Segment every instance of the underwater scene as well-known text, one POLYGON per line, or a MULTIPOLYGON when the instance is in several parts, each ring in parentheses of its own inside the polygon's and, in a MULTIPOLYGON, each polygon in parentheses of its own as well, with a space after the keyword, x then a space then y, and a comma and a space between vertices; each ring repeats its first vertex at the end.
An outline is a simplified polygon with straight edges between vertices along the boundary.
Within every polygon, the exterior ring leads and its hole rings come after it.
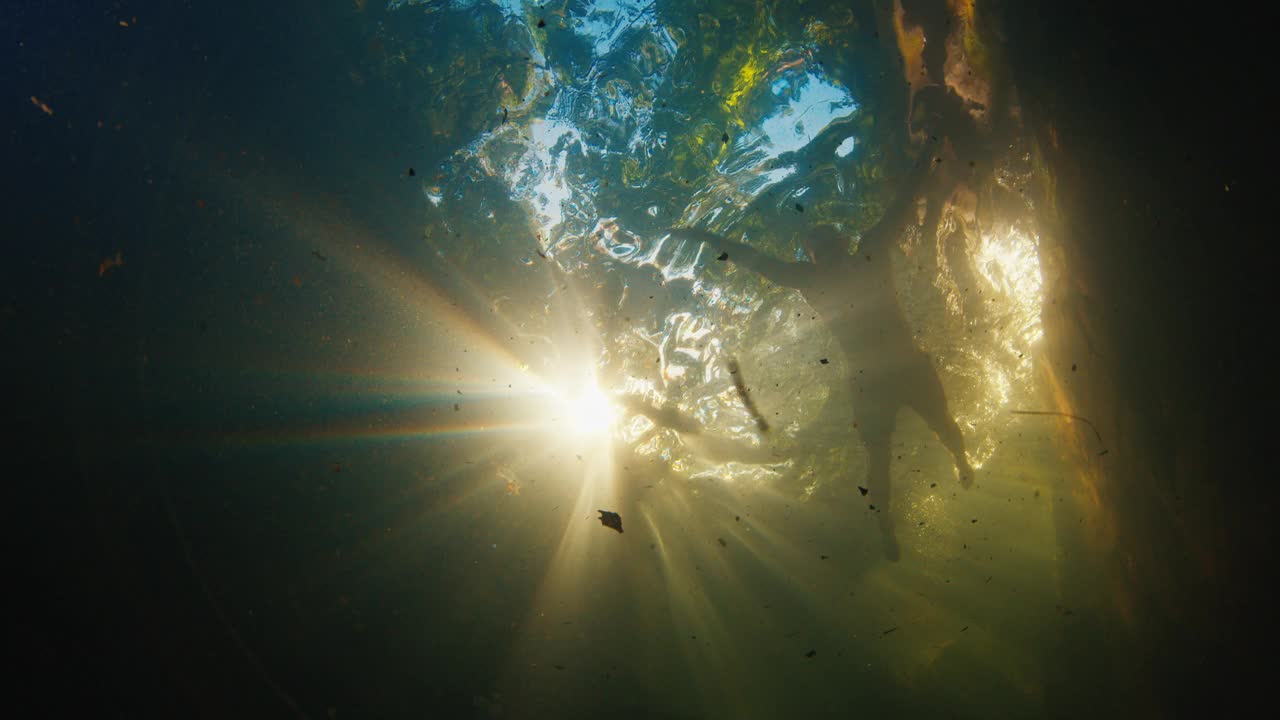
POLYGON ((1177 150, 1164 166, 1133 161, 1178 131, 1155 80, 1130 103, 1150 49, 1167 42, 1138 12, 984 0, 696 0, 350 0, 302 3, 16 2, 5 20, 18 206, 3 307, 18 408, 37 407, 16 439, 47 472, 19 473, 36 598, 11 632, 36 677, 72 689, 39 694, 53 715, 87 701, 99 716, 541 718, 1176 717, 1213 689, 1251 633, 1224 628, 1254 603, 1238 549, 1270 543, 1269 500, 1230 501, 1213 478, 1246 475, 1246 459, 1221 460, 1250 431, 1220 404, 1251 394, 1244 350, 1206 350, 1193 333, 1212 326, 1217 348, 1245 347, 1252 332, 1212 324, 1208 305, 1181 309, 1183 298, 1245 283, 1221 273, 1198 290, 1183 278, 1216 266, 1179 245, 1176 233, 1227 223, 1249 182, 1207 153, 1177 150))

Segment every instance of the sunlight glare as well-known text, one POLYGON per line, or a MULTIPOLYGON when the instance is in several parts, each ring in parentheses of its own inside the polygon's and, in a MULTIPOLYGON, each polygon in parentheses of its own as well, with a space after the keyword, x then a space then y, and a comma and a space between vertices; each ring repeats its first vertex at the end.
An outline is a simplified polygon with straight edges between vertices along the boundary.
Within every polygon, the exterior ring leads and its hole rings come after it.
POLYGON ((615 418, 615 411, 608 399, 594 382, 588 382, 575 393, 563 395, 561 399, 562 405, 560 414, 567 423, 567 427, 579 438, 591 437, 608 433, 615 418))

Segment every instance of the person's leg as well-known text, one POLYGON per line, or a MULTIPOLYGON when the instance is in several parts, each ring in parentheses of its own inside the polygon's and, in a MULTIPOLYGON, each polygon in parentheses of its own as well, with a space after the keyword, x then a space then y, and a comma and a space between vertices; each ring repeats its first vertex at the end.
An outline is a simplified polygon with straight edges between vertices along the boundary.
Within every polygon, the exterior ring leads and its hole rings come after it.
POLYGON ((970 323, 981 316, 985 309, 982 305, 982 297, 979 293, 980 286, 972 267, 972 262, 968 253, 967 222, 957 214, 956 226, 943 242, 943 251, 956 286, 962 289, 960 296, 966 323, 970 323))
POLYGON ((890 480, 890 445, 896 410, 884 404, 878 404, 871 408, 859 408, 857 425, 862 442, 868 454, 867 501, 874 506, 882 540, 882 544, 886 559, 897 562, 899 555, 892 512, 890 480))
POLYGON ((915 376, 913 384, 915 390, 912 394, 910 405, 926 422, 954 458, 961 485, 965 488, 970 488, 974 479, 974 471, 968 462, 961 430, 950 413, 943 388, 930 359, 922 353, 912 364, 915 376))
POLYGON ((903 0, 900 4, 903 11, 904 25, 908 28, 918 27, 924 33, 925 43, 922 53, 922 58, 929 82, 942 83, 945 78, 945 68, 947 39, 951 20, 945 0, 903 0))
MULTIPOLYGON (((953 175, 954 162, 944 163, 946 167, 938 169, 926 184, 924 216, 920 231, 921 256, 917 258, 917 263, 922 264, 931 276, 937 275, 939 267, 939 248, 940 244, 939 231, 942 226, 943 216, 959 183, 953 175)), ((954 157, 953 153, 946 153, 950 160, 954 157)), ((942 253, 946 254, 944 245, 942 253)))

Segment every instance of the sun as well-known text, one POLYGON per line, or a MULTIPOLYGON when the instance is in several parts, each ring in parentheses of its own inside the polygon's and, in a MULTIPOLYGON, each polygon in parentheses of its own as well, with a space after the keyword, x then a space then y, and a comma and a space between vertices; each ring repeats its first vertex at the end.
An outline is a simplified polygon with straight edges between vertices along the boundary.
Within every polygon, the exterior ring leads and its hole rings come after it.
POLYGON ((609 432, 615 419, 616 412, 609 400, 594 381, 585 383, 580 387, 561 396, 561 406, 559 414, 569 431, 579 438, 597 437, 609 432))

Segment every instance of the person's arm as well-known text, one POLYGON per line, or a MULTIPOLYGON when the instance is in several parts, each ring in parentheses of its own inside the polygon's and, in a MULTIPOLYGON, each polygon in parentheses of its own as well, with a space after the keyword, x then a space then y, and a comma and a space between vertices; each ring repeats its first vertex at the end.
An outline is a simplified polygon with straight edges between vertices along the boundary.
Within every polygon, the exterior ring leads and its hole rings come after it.
POLYGON ((728 240, 707 231, 695 228, 670 228, 666 231, 676 239, 705 243, 709 247, 717 254, 727 254, 727 260, 758 273, 762 275, 775 284, 798 289, 804 289, 812 285, 816 271, 816 267, 809 263, 787 262, 771 257, 745 244, 728 240))
POLYGON ((655 407, 640 397, 632 395, 622 395, 619 400, 623 405, 634 412, 645 416, 658 425, 685 434, 695 435, 701 432, 700 426, 691 418, 682 414, 673 406, 669 405, 662 408, 655 407))

